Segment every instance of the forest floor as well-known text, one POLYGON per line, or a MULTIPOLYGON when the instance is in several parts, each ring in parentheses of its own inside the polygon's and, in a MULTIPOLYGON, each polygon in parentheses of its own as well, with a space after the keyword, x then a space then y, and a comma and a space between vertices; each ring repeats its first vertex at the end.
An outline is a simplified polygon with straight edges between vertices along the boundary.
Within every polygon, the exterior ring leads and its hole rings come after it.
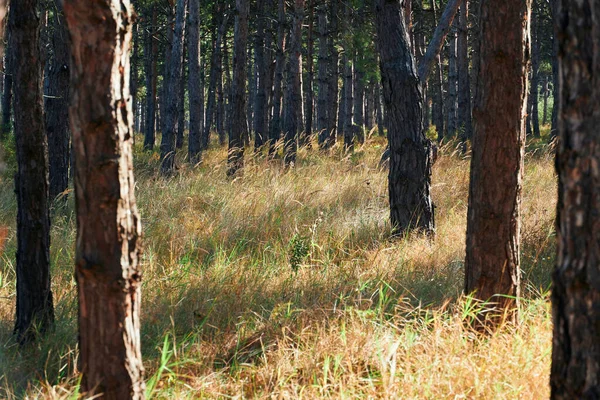
MULTIPOLYGON (((519 322, 506 324, 491 336, 478 336, 467 325, 481 306, 462 294, 469 163, 452 145, 443 146, 434 169, 432 194, 436 205, 437 232, 434 242, 416 235, 390 240, 387 198, 387 172, 377 168, 385 141, 374 137, 353 155, 344 157, 338 149, 329 154, 302 149, 295 169, 285 170, 279 162, 249 155, 243 176, 231 181, 226 178, 225 149, 210 149, 202 165, 194 169, 182 162, 176 177, 165 179, 158 176, 159 156, 136 149, 137 196, 144 229, 142 340, 148 398, 440 398, 531 399, 548 398, 551 349, 550 276, 554 260, 556 185, 552 151, 545 145, 529 146, 524 185, 522 237, 523 291, 519 322)), ((0 264, 0 398, 72 399, 78 397, 76 284, 73 278, 75 223, 73 196, 69 194, 67 204, 58 200, 52 211, 52 279, 57 322, 55 331, 31 348, 20 351, 12 336, 15 292, 16 202, 13 191, 14 156, 9 149, 0 181, 0 239, 6 238, 0 264)))

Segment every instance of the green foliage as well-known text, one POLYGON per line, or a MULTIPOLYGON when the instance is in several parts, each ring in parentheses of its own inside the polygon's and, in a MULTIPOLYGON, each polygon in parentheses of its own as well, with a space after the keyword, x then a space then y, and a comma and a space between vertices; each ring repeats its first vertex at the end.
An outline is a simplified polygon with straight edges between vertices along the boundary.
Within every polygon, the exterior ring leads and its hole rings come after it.
POLYGON ((309 238, 303 237, 296 233, 290 240, 288 247, 288 251, 290 266, 294 272, 297 272, 300 267, 306 258, 309 254, 310 250, 309 243, 309 238))

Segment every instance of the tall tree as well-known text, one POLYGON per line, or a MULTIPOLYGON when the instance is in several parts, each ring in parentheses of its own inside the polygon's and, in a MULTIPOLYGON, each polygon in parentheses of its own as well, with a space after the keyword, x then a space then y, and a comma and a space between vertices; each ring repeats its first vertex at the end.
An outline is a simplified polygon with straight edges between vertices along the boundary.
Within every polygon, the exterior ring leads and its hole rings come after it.
POLYGON ((302 110, 301 74, 302 26, 304 15, 305 0, 294 0, 294 4, 292 14, 292 23, 290 35, 290 43, 288 53, 288 59, 286 68, 287 82, 287 88, 285 100, 285 117, 284 124, 285 138, 284 151, 286 164, 290 164, 295 162, 296 158, 298 135, 302 127, 301 108, 302 110))
POLYGON ((458 87, 457 102, 458 106, 457 111, 457 125, 461 136, 460 140, 464 143, 472 138, 471 96, 471 87, 469 71, 468 38, 468 10, 469 0, 464 0, 459 8, 458 23, 457 56, 457 65, 458 87))
POLYGON ((539 93, 540 71, 540 48, 539 25, 540 16, 539 15, 539 5, 537 0, 533 0, 532 9, 531 36, 531 44, 532 48, 531 65, 530 105, 530 109, 527 114, 531 116, 531 122, 532 132, 535 137, 540 137, 539 104, 539 93))
POLYGON ((48 148, 43 114, 42 65, 40 46, 40 19, 37 0, 20 0, 11 3, 9 15, 10 44, 14 77, 19 84, 14 86, 14 102, 16 149, 18 169, 15 179, 17 199, 17 236, 16 273, 17 277, 16 290, 17 294, 15 331, 21 344, 35 339, 37 333, 43 333, 53 324, 54 318, 53 302, 50 281, 50 260, 49 255, 50 233, 49 205, 48 148))
POLYGON ((559 140, 557 159, 557 171, 559 179, 559 194, 557 226, 558 240, 557 263, 553 278, 552 304, 554 327, 551 379, 551 399, 600 399, 600 278, 598 230, 600 219, 600 185, 597 166, 600 161, 600 145, 598 135, 598 127, 600 123, 600 0, 571 1, 558 0, 557 16, 559 71, 559 140))
POLYGON ((201 85, 201 69, 200 60, 201 52, 199 24, 200 12, 200 0, 189 0, 188 29, 188 42, 187 40, 189 63, 189 77, 188 81, 189 103, 190 119, 188 155, 189 162, 196 165, 200 160, 201 148, 202 109, 202 98, 201 93, 204 89, 201 85))
POLYGON ((390 150, 389 191, 391 224, 396 234, 411 230, 421 230, 432 235, 434 229, 434 208, 430 194, 432 161, 430 144, 425 135, 423 128, 423 96, 414 58, 410 48, 410 43, 399 0, 376 0, 376 19, 378 47, 380 54, 380 64, 384 103, 388 115, 387 124, 390 150))
POLYGON ((236 11, 234 37, 233 71, 232 94, 232 101, 231 130, 229 140, 228 169, 227 174, 232 177, 243 167, 244 159, 244 145, 243 140, 248 134, 248 116, 246 108, 247 95, 246 94, 246 79, 247 57, 249 0, 236 0, 236 11))
POLYGON ((255 97, 254 115, 255 148, 259 149, 264 145, 268 136, 267 125, 268 118, 267 117, 268 88, 267 84, 269 71, 267 65, 266 55, 265 30, 267 16, 266 13, 266 0, 257 0, 257 33, 255 37, 255 44, 256 64, 258 72, 258 84, 257 93, 255 97))
POLYGON ((104 399, 144 399, 144 386, 140 339, 140 312, 141 292, 140 247, 141 225, 134 194, 135 184, 132 169, 132 114, 129 89, 129 51, 133 13, 129 0, 95 0, 91 6, 89 0, 64 0, 64 9, 71 35, 73 60, 71 80, 73 98, 70 113, 76 161, 75 184, 77 224, 76 273, 79 297, 79 327, 81 391, 101 393, 104 399))
POLYGON ((49 189, 50 201, 66 190, 68 185, 71 145, 70 147, 69 112, 70 49, 69 36, 63 14, 62 1, 54 0, 54 6, 52 42, 53 55, 49 61, 47 92, 45 96, 45 114, 46 130, 48 138, 49 156, 49 174, 50 180, 49 189))
POLYGON ((327 105, 328 103, 327 117, 328 121, 327 126, 329 141, 330 146, 335 143, 336 134, 339 130, 342 124, 338 119, 338 110, 339 72, 339 52, 335 42, 339 36, 338 24, 340 0, 331 0, 329 11, 329 27, 328 34, 329 58, 328 80, 329 82, 328 86, 327 105))
POLYGON ((500 3, 493 0, 482 0, 480 10, 480 37, 479 62, 474 111, 474 133, 472 146, 471 177, 469 194, 465 272, 465 293, 474 293, 478 298, 486 301, 492 299, 496 304, 499 311, 511 309, 520 294, 520 225, 525 133, 524 126, 526 109, 529 27, 531 0, 507 0, 500 3))
POLYGON ((149 150, 153 150, 155 143, 155 138, 157 94, 157 70, 158 42, 155 37, 157 24, 157 10, 154 3, 150 9, 150 26, 146 27, 145 40, 145 58, 144 65, 146 77, 146 111, 145 115, 146 119, 144 137, 144 149, 149 150))
POLYGON ((315 10, 314 0, 308 0, 308 11, 309 15, 308 20, 307 43, 306 71, 305 96, 305 104, 304 108, 305 112, 305 117, 304 136, 303 143, 308 141, 308 145, 310 145, 310 138, 312 135, 313 130, 314 106, 314 88, 313 84, 314 78, 314 41, 313 37, 314 27, 314 14, 315 10))
POLYGON ((285 57, 285 26, 286 22, 285 13, 285 0, 275 0, 278 6, 277 29, 276 63, 274 75, 273 104, 272 116, 269 131, 269 152, 272 156, 275 152, 275 147, 276 143, 280 138, 282 127, 282 100, 283 92, 282 87, 284 75, 285 57))
POLYGON ((12 100, 13 92, 13 72, 14 74, 13 61, 14 57, 12 53, 10 34, 10 29, 7 29, 6 35, 8 44, 6 50, 6 54, 4 66, 4 76, 2 100, 2 123, 0 127, 0 139, 7 137, 11 130, 11 115, 13 99, 12 100))
POLYGON ((448 84, 446 105, 447 111, 447 132, 450 137, 455 137, 457 129, 458 105, 457 99, 458 91, 458 79, 457 56, 457 24, 455 23, 448 36, 448 78, 447 82, 448 84))

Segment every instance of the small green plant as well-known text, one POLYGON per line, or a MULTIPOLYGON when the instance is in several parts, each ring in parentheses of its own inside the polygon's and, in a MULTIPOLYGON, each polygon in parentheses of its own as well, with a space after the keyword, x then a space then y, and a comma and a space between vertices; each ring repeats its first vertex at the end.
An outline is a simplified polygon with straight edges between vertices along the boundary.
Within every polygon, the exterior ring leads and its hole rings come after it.
POLYGON ((296 273, 303 262, 309 254, 309 248, 308 239, 296 233, 291 239, 288 246, 288 250, 290 265, 293 271, 296 273))

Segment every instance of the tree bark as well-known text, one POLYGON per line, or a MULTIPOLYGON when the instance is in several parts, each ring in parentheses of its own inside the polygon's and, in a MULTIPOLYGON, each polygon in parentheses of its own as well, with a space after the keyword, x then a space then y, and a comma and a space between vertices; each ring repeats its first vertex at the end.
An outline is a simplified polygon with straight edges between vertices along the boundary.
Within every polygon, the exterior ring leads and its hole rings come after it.
POLYGON ((157 14, 156 5, 151 6, 151 26, 147 28, 145 47, 145 61, 146 83, 146 118, 144 134, 144 149, 152 151, 155 144, 156 113, 157 95, 157 67, 158 43, 155 37, 155 33, 157 24, 157 14))
POLYGON ((20 343, 25 343, 36 339, 38 333, 42 334, 51 327, 54 321, 54 311, 50 280, 50 259, 49 255, 50 233, 48 165, 48 148, 43 116, 42 89, 42 57, 39 44, 40 36, 40 20, 37 0, 20 0, 12 2, 9 17, 11 60, 15 81, 20 83, 14 87, 14 103, 16 150, 18 170, 15 176, 15 189, 17 200, 17 215, 16 294, 16 321, 14 330, 20 343))
POLYGON ((233 66, 231 130, 229 140, 228 168, 227 175, 232 176, 236 175, 243 167, 244 159, 244 145, 243 140, 248 134, 248 125, 246 105, 246 78, 247 56, 248 30, 249 0, 236 0, 236 6, 237 12, 235 21, 233 66))
POLYGON ((554 327, 551 378, 551 399, 599 399, 600 394, 600 279, 598 229, 600 221, 600 183, 597 165, 600 161, 600 148, 598 138, 598 127, 600 123, 600 5, 597 0, 573 1, 559 0, 557 13, 559 80, 559 102, 557 170, 559 181, 559 200, 557 210, 557 229, 558 237, 557 266, 553 276, 552 304, 554 327))
POLYGON ((11 47, 10 29, 7 29, 7 44, 4 71, 4 77, 2 103, 2 124, 0 128, 0 139, 4 139, 11 133, 11 113, 13 104, 13 76, 14 72, 13 63, 13 50, 11 47))
POLYGON ((256 63, 258 71, 258 87, 255 99, 255 105, 254 109, 255 113, 254 125, 255 137, 255 148, 259 149, 265 144, 268 135, 267 128, 267 112, 268 90, 267 84, 269 71, 267 65, 265 51, 265 36, 266 14, 266 0, 257 0, 257 7, 258 12, 257 21, 257 33, 255 39, 255 43, 256 63))
MULTIPOLYGON (((438 141, 442 141, 445 135, 444 112, 443 85, 443 76, 441 52, 438 52, 437 56, 435 59, 436 69, 434 73, 434 80, 432 84, 432 88, 434 93, 432 101, 433 106, 432 109, 432 122, 435 126, 438 134, 438 141)), ((436 1, 432 1, 432 6, 434 23, 437 27, 437 18, 436 1)))
POLYGON ((79 296, 79 324, 81 391, 87 394, 102 393, 104 399, 144 399, 144 385, 140 343, 140 310, 141 292, 140 247, 141 225, 134 194, 135 185, 132 169, 132 112, 129 100, 129 50, 133 12, 128 0, 98 0, 91 6, 87 0, 64 0, 65 13, 73 41, 72 90, 73 99, 70 113, 76 161, 75 185, 77 224, 76 273, 79 296))
POLYGON ((457 50, 457 43, 456 26, 454 26, 448 37, 448 77, 447 84, 448 84, 446 105, 447 109, 447 132, 448 136, 453 137, 456 135, 457 128, 458 108, 457 96, 458 88, 457 50))
POLYGON ((273 106, 272 116, 270 129, 269 146, 269 154, 272 155, 276 152, 275 146, 281 135, 282 127, 281 119, 282 115, 282 100, 283 92, 282 87, 284 75, 285 59, 285 0, 278 0, 278 21, 277 36, 276 59, 276 64, 274 76, 274 83, 273 106))
POLYGON ((410 49, 410 42, 398 0, 376 0, 376 22, 380 56, 380 66, 382 79, 384 104, 388 113, 387 127, 390 150, 389 191, 391 224, 395 235, 411 230, 420 230, 429 234, 434 233, 434 206, 430 197, 431 175, 431 145, 423 132, 423 96, 414 58, 410 49))
POLYGON ((459 10, 458 23, 457 58, 458 92, 458 97, 457 124, 460 134, 460 138, 464 147, 468 140, 472 138, 471 98, 469 67, 468 42, 468 8, 469 0, 464 0, 459 10))
POLYGON ((185 28, 184 31, 184 39, 182 45, 182 58, 181 77, 179 81, 179 86, 177 112, 177 125, 176 144, 176 148, 179 149, 183 148, 184 141, 185 127, 185 98, 186 76, 186 47, 185 28))
POLYGON ((527 100, 527 71, 529 59, 529 21, 531 0, 507 0, 501 3, 493 0, 482 0, 480 11, 480 40, 479 65, 473 114, 475 131, 472 146, 471 176, 468 209, 466 256, 465 265, 465 292, 485 301, 492 300, 497 310, 481 318, 490 318, 488 322, 493 324, 501 312, 511 312, 520 294, 520 228, 525 132, 524 125, 527 100))
POLYGON ((50 200, 54 199, 68 188, 70 157, 71 150, 70 145, 69 114, 70 42, 62 7, 62 1, 54 0, 54 6, 53 33, 52 37, 53 57, 49 61, 48 88, 45 98, 45 114, 46 130, 48 138, 49 170, 49 190, 50 200))
POLYGON ((201 93, 204 89, 201 83, 201 70, 200 59, 201 53, 199 23, 200 13, 200 0, 189 0, 188 29, 188 45, 189 69, 188 89, 189 95, 190 127, 188 139, 189 143, 188 148, 188 159, 190 163, 194 165, 200 162, 201 158, 201 137, 202 121, 203 117, 202 112, 202 98, 201 93))
POLYGON ((339 53, 336 46, 336 41, 339 36, 338 27, 338 15, 340 0, 331 0, 329 20, 329 28, 328 42, 330 58, 328 77, 329 82, 328 87, 328 96, 327 100, 328 104, 327 116, 328 120, 328 146, 334 145, 336 138, 336 134, 342 126, 341 121, 338 121, 338 100, 340 67, 339 58, 339 53))
POLYGON ((530 95, 531 97, 531 119, 533 135, 538 138, 542 135, 540 134, 539 111, 539 88, 540 52, 539 25, 539 14, 537 0, 533 0, 531 24, 532 61, 531 66, 532 71, 530 95))
POLYGON ((168 78, 165 91, 166 97, 164 103, 166 108, 164 114, 164 129, 162 133, 161 148, 161 173, 165 175, 173 174, 175 164, 175 142, 178 123, 179 97, 182 74, 183 49, 185 22, 185 13, 187 0, 177 0, 175 27, 173 34, 172 47, 168 68, 168 78))
POLYGON ((305 0, 294 0, 294 5, 292 15, 292 25, 290 35, 290 41, 287 65, 287 88, 285 102, 285 134, 284 153, 286 166, 292 164, 296 161, 296 156, 298 137, 302 124, 301 110, 302 106, 301 83, 301 63, 302 35, 302 25, 304 17, 304 10, 305 0))
POLYGON ((314 25, 314 0, 309 0, 308 4, 309 16, 308 21, 307 44, 307 50, 306 69, 307 77, 305 99, 305 106, 304 108, 305 112, 304 119, 305 117, 304 137, 303 144, 307 144, 310 145, 310 138, 312 137, 313 127, 313 114, 314 92, 313 86, 314 76, 314 67, 313 63, 314 51, 314 41, 313 37, 314 25))

